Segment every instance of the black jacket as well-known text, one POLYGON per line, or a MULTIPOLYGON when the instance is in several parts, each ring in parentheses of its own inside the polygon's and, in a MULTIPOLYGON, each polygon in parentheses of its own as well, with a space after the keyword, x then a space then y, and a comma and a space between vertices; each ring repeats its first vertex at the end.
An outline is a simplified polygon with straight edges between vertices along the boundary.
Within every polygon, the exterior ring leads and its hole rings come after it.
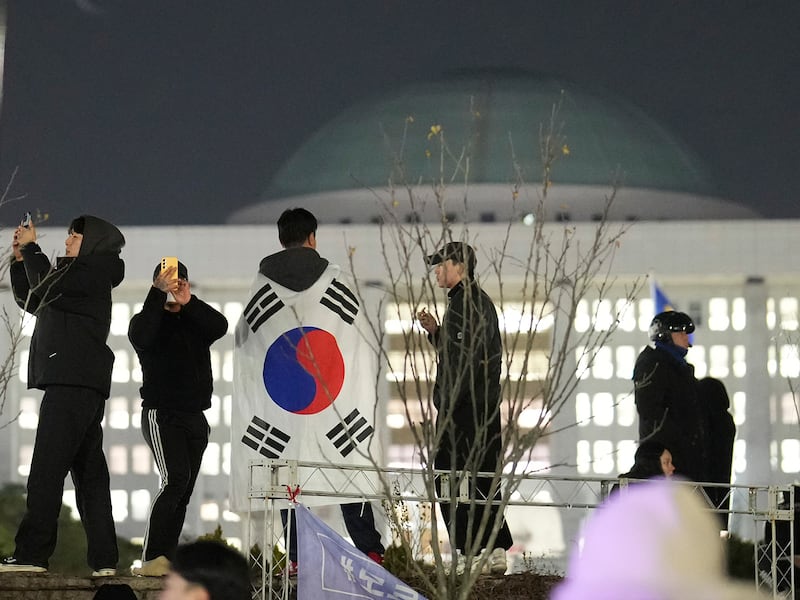
POLYGON ((141 311, 132 317, 129 327, 128 336, 139 358, 143 374, 143 382, 140 393, 145 408, 171 409, 186 412, 200 412, 210 407, 213 384, 210 356, 210 345, 226 333, 228 324, 224 315, 193 295, 190 300, 176 313, 164 309, 168 294, 152 286, 141 311))
POLYGON ((440 327, 430 339, 437 349, 438 363, 433 398, 437 411, 437 429, 442 435, 435 459, 436 468, 467 468, 494 471, 501 452, 501 422, 500 417, 502 344, 495 307, 487 294, 474 282, 458 284, 448 292, 449 302, 440 327))
POLYGON ((639 420, 639 440, 654 439, 660 442, 672 453, 675 473, 696 481, 707 481, 707 458, 705 412, 700 404, 693 367, 684 361, 680 361, 665 350, 648 346, 638 356, 634 370, 635 399, 639 420))
POLYGON ((79 256, 72 258, 59 258, 54 269, 47 257, 36 243, 29 243, 22 248, 23 261, 13 261, 11 267, 11 281, 16 303, 22 308, 38 318, 31 341, 28 364, 28 388, 46 389, 50 385, 71 385, 95 389, 106 397, 109 396, 114 355, 106 343, 111 321, 112 288, 117 287, 124 277, 124 264, 119 255, 125 241, 123 235, 114 225, 96 217, 84 215, 84 231, 79 256))

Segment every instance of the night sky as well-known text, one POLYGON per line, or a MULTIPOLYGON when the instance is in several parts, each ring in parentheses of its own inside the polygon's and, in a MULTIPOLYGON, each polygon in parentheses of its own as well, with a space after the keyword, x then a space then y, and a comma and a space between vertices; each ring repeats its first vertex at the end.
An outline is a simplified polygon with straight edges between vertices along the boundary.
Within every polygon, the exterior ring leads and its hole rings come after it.
POLYGON ((800 217, 800 2, 796 0, 757 2, 601 2, 545 2, 506 0, 448 2, 319 0, 312 2, 177 0, 9 0, 2 115, 0 119, 0 182, 6 183, 15 167, 19 171, 12 193, 28 197, 0 208, 0 223, 14 223, 28 207, 49 213, 52 225, 66 225, 75 214, 94 213, 124 225, 221 224, 233 209, 255 202, 274 172, 309 135, 344 108, 364 97, 418 80, 431 80, 454 68, 505 67, 555 75, 587 86, 603 88, 636 104, 680 136, 701 156, 727 196, 752 207, 767 217, 800 217))

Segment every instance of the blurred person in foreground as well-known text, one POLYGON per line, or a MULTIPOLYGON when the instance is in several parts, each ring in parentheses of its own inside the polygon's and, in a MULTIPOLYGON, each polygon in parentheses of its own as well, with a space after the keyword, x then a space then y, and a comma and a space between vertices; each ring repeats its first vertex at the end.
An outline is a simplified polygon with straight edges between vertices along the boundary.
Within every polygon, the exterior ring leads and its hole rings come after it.
POLYGON ((566 578, 551 594, 551 600, 758 600, 766 597, 757 591, 753 582, 747 583, 730 580, 726 574, 725 555, 716 520, 689 486, 669 481, 651 481, 630 488, 626 493, 614 495, 590 517, 582 531, 581 540, 574 548, 569 561, 566 578))
POLYGON ((248 563, 244 556, 229 546, 215 541, 203 540, 178 546, 174 554, 170 570, 166 578, 163 590, 159 596, 160 600, 250 600, 252 596, 248 563))

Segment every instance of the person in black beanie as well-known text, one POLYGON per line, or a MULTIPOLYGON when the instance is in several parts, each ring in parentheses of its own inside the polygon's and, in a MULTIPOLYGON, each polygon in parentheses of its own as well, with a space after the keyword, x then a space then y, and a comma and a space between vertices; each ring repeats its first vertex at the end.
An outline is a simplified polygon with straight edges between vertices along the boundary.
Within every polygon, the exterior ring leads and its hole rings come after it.
POLYGON ((167 574, 176 548, 209 434, 209 427, 203 411, 209 407, 212 393, 212 374, 209 347, 226 333, 228 326, 225 316, 192 294, 186 266, 179 262, 177 268, 172 266, 163 271, 159 263, 153 274, 153 283, 141 311, 131 318, 128 335, 142 366, 143 384, 140 390, 142 401, 142 433, 153 454, 160 476, 160 488, 153 503, 145 535, 142 566, 132 568, 132 574, 143 576, 162 576, 167 574))
POLYGON ((102 444, 103 436, 101 424, 110 390, 114 354, 106 343, 111 323, 112 289, 120 284, 124 276, 124 263, 119 255, 125 243, 124 237, 117 227, 97 217, 82 215, 71 222, 65 244, 66 253, 53 265, 37 243, 36 228, 31 222, 16 227, 12 242, 11 283, 16 304, 36 318, 28 359, 28 387, 44 390, 27 487, 27 509, 18 529, 14 554, 0 561, 0 572, 45 572, 56 545, 65 476, 70 473, 74 482, 77 505, 87 538, 87 560, 95 576, 115 575, 118 553, 109 487, 110 479, 102 444))

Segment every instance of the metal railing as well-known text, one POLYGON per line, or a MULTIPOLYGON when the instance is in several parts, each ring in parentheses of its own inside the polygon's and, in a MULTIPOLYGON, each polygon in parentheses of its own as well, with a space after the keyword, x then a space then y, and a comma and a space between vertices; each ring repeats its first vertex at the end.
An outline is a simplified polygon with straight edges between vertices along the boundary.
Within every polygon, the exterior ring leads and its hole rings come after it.
MULTIPOLYGON (((281 525, 276 526, 276 502, 290 500, 298 489, 305 503, 337 504, 346 499, 352 502, 415 503, 450 502, 449 486, 453 472, 403 468, 390 469, 360 466, 344 466, 288 460, 251 461, 248 493, 249 503, 244 530, 244 546, 261 575, 260 582, 255 586, 253 598, 261 600, 287 600, 293 583, 287 575, 288 556, 276 549, 281 546, 284 533, 281 525), (442 480, 442 498, 436 498, 432 491, 433 474, 442 480)), ((775 598, 794 598, 794 486, 725 485, 706 483, 682 482, 706 498, 710 511, 749 522, 754 540, 754 586, 775 598), (715 488, 725 490, 716 503, 711 501, 708 492, 715 488), (766 541, 760 544, 761 531, 765 533, 766 541)), ((507 506, 555 508, 572 513, 579 512, 577 520, 599 506, 608 496, 614 484, 619 484, 623 494, 629 482, 625 479, 594 478, 519 474, 503 474, 504 483, 513 483, 514 492, 504 501, 507 506)), ((459 502, 470 502, 466 478, 457 473, 460 488, 454 498, 459 502)), ((485 499, 473 500, 478 503, 500 502, 485 499)), ((493 478, 494 473, 481 474, 493 478)))

